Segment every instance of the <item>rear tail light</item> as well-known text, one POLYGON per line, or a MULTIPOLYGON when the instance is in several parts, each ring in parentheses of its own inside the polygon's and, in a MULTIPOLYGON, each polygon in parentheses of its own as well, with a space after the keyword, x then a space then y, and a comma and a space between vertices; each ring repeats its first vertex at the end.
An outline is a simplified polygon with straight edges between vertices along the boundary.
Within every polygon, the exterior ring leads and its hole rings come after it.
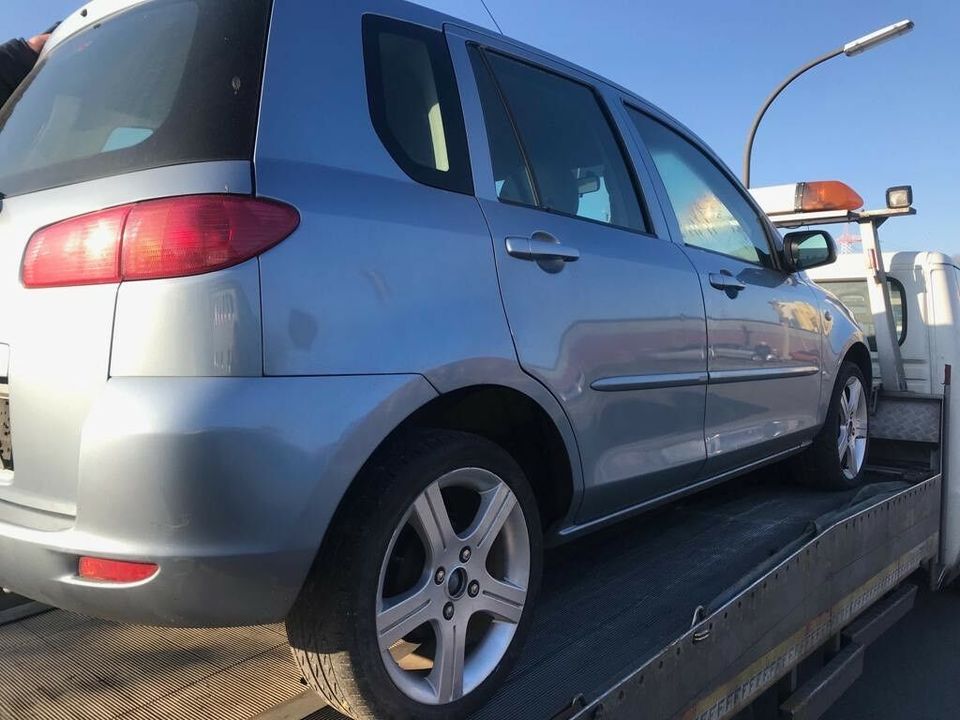
POLYGON ((23 282, 28 287, 45 287, 109 283, 119 282, 120 276, 120 240, 130 208, 116 208, 65 221, 41 230, 34 234, 27 246, 23 266, 23 282))
POLYGON ((66 220, 39 230, 30 240, 24 255, 22 281, 28 289, 111 283, 123 281, 180 277, 220 270, 243 262, 263 253, 289 236, 299 226, 300 216, 294 208, 274 201, 231 195, 201 195, 179 197, 132 204, 66 220))
POLYGON ((131 584, 146 580, 154 576, 160 570, 156 564, 112 560, 85 556, 79 558, 78 567, 78 577, 87 581, 123 584, 131 584))

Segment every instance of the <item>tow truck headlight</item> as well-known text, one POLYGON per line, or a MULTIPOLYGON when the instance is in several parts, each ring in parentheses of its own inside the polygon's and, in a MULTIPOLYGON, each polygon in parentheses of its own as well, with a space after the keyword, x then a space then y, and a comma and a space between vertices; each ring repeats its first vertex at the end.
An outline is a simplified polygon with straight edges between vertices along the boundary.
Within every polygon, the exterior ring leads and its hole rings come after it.
POLYGON ((912 207, 913 201, 912 186, 906 185, 904 186, 897 186, 891 187, 886 190, 886 204, 889 209, 899 209, 912 207))

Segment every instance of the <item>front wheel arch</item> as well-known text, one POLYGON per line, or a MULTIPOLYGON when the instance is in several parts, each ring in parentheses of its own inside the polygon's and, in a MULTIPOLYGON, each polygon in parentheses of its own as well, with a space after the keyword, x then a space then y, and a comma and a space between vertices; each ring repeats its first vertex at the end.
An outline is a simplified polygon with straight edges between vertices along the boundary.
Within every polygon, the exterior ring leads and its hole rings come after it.
POLYGON ((865 379, 865 389, 870 392, 873 380, 873 373, 872 358, 869 350, 866 345, 860 342, 855 342, 846 352, 841 362, 841 367, 844 362, 852 362, 858 366, 865 379))

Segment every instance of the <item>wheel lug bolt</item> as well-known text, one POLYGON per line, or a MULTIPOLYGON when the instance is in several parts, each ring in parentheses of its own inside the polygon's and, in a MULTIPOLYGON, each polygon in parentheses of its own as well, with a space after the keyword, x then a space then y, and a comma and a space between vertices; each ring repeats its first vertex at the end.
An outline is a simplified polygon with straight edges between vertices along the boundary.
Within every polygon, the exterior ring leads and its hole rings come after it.
POLYGON ((479 594, 480 588, 478 581, 474 580, 469 584, 468 589, 468 593, 470 597, 475 597, 479 594))
POLYGON ((444 581, 446 576, 444 568, 440 567, 436 572, 435 576, 435 580, 436 584, 441 585, 444 581))
POLYGON ((470 560, 472 553, 470 547, 465 547, 461 550, 460 557, 461 562, 467 562, 470 560))
POLYGON ((443 607, 443 615, 446 620, 451 620, 454 615, 454 607, 453 603, 449 602, 443 607))

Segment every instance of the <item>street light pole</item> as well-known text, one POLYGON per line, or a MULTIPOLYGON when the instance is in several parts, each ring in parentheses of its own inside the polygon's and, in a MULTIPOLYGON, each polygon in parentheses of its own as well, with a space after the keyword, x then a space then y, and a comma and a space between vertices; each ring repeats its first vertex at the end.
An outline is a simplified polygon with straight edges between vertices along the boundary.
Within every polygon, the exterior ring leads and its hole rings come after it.
POLYGON ((851 41, 840 47, 824 54, 807 63, 792 73, 770 94, 761 107, 750 128, 743 156, 743 180, 746 187, 750 188, 752 149, 756 134, 761 121, 770 106, 789 84, 811 69, 840 55, 855 56, 884 42, 913 30, 914 24, 912 20, 903 20, 851 41))

